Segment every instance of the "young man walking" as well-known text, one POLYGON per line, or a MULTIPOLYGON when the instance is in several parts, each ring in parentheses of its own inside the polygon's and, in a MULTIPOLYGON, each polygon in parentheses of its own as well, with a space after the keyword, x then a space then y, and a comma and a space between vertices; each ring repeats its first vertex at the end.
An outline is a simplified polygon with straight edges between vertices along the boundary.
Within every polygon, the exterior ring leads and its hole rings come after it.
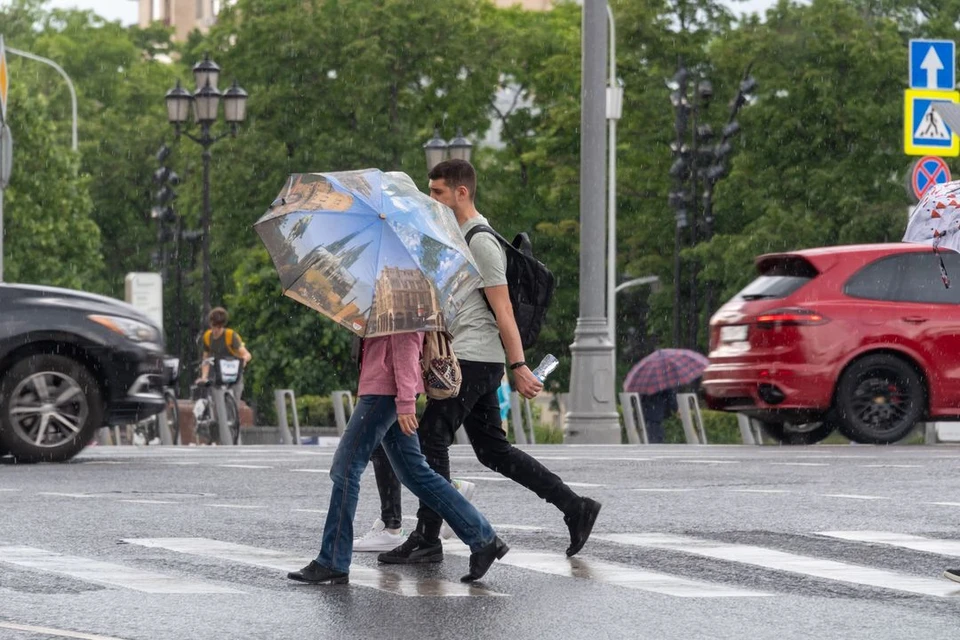
MULTIPOLYGON (((468 243, 483 280, 482 290, 471 292, 449 329, 454 336, 453 349, 459 359, 462 372, 462 384, 458 397, 442 400, 429 400, 420 423, 419 436, 422 450, 430 466, 446 479, 450 480, 449 449, 457 429, 463 425, 479 461, 484 465, 526 487, 561 511, 570 533, 570 544, 566 551, 568 557, 578 553, 589 537, 601 505, 592 499, 579 496, 537 460, 510 444, 501 427, 501 417, 497 391, 503 377, 505 352, 512 371, 516 390, 527 398, 534 398, 543 387, 525 363, 521 340, 509 297, 506 275, 506 253, 494 236, 486 232, 475 232, 468 243)), ((489 226, 489 222, 475 209, 476 174, 472 164, 460 159, 439 163, 429 174, 430 196, 452 209, 465 237, 477 225, 489 226)), ((442 518, 421 502, 416 529, 404 543, 391 551, 380 554, 378 558, 382 563, 405 564, 443 561, 442 547, 439 537, 442 518)))

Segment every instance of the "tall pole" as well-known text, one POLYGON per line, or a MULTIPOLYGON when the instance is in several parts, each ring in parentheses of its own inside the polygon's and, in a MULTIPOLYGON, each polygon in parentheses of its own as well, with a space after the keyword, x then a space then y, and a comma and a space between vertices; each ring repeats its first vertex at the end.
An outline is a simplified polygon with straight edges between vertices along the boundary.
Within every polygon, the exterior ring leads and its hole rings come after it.
MULTIPOLYGON (((697 200, 698 166, 698 139, 697 132, 700 103, 699 96, 695 95, 692 106, 691 130, 692 130, 690 189, 691 197, 689 221, 690 237, 690 247, 696 247, 698 242, 699 204, 697 200)), ((697 297, 697 266, 695 258, 691 257, 690 266, 689 314, 687 319, 688 337, 688 347, 697 351, 697 339, 699 320, 697 297)), ((694 82, 695 94, 698 83, 694 82)))
POLYGON ((609 52, 609 69, 607 93, 608 149, 608 190, 607 203, 608 207, 607 304, 607 316, 611 342, 613 346, 614 374, 616 374, 616 353, 617 349, 616 328, 616 267, 617 249, 616 226, 617 207, 616 194, 616 161, 617 123, 622 111, 622 89, 618 84, 616 74, 616 40, 615 21, 611 7, 607 4, 609 52))
POLYGON ((210 124, 202 124, 201 144, 203 147, 202 160, 203 165, 202 226, 203 289, 202 312, 202 327, 211 309, 211 275, 210 252, 210 226, 211 222, 210 189, 210 166, 211 156, 210 147, 214 141, 210 135, 210 124))
POLYGON ((604 254, 605 110, 605 49, 607 26, 605 0, 584 0, 582 14, 581 162, 580 171, 580 214, 581 222, 580 245, 579 316, 571 349, 572 358, 570 408, 566 416, 567 431, 566 441, 571 443, 619 444, 621 440, 619 419, 616 409, 611 353, 613 349, 604 312, 604 254))

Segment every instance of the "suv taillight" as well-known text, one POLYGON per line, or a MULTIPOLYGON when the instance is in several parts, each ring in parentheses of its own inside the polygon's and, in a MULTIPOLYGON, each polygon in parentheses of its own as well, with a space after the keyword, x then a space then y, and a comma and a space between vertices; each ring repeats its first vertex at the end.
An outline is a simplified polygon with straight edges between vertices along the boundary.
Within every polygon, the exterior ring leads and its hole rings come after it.
POLYGON ((758 315, 755 320, 759 329, 770 329, 785 326, 798 326, 821 325, 830 321, 822 315, 812 310, 796 308, 786 308, 774 310, 764 313, 758 315))

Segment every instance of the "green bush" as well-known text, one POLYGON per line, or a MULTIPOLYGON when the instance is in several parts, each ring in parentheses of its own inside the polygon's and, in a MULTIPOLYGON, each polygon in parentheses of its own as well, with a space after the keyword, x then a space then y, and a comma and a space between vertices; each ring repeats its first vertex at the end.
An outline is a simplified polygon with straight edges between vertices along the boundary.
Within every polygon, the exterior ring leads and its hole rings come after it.
POLYGON ((306 426, 335 426, 335 420, 331 396, 305 395, 297 398, 298 411, 300 424, 306 426))
MULTIPOLYGON (((736 413, 720 411, 702 410, 702 416, 708 444, 742 444, 736 413)), ((681 421, 677 413, 664 421, 665 438, 664 442, 670 444, 681 444, 686 442, 681 421)))

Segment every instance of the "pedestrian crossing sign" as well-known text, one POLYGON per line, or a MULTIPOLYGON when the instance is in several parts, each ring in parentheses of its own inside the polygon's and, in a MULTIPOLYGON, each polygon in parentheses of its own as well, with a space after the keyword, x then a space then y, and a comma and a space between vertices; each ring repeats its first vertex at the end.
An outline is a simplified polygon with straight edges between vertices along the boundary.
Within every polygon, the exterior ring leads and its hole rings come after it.
POLYGON ((945 157, 954 157, 960 155, 960 138, 950 128, 933 108, 933 104, 937 102, 960 103, 960 92, 918 89, 909 89, 905 91, 904 112, 904 150, 907 155, 922 156, 927 155, 945 157))

